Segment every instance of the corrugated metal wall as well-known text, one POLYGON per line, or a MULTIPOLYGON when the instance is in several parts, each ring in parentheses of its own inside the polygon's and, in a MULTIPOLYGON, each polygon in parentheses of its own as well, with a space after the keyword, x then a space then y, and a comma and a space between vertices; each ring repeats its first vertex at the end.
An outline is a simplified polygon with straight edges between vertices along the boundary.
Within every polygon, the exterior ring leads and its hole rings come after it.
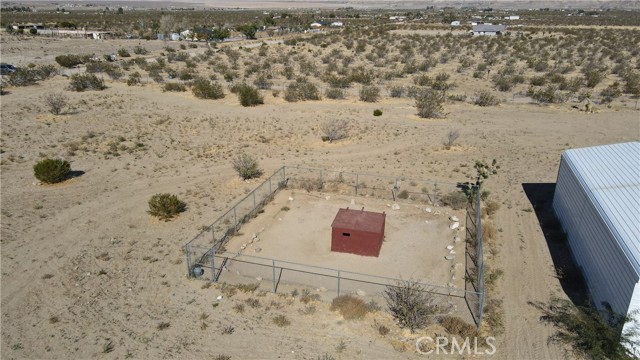
POLYGON ((567 235, 570 247, 575 260, 582 270, 594 303, 600 308, 603 301, 607 301, 618 314, 627 314, 633 293, 639 278, 637 273, 606 222, 598 212, 598 206, 590 196, 582 183, 575 174, 576 171, 567 160, 566 153, 562 156, 553 203, 553 208, 567 235))

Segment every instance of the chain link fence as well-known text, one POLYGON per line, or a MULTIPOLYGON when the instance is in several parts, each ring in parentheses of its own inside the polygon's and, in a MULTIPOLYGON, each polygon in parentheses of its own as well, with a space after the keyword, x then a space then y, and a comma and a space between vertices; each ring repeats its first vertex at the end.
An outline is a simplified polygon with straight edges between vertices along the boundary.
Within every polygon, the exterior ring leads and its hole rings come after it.
POLYGON ((239 230, 242 225, 258 215, 264 206, 272 200, 278 191, 284 188, 343 195, 371 197, 393 201, 410 201, 414 204, 423 204, 426 208, 444 206, 466 208, 465 285, 464 290, 450 285, 442 285, 420 282, 445 314, 453 313, 473 321, 477 326, 481 325, 484 299, 484 268, 482 258, 482 234, 480 204, 480 193, 467 185, 430 180, 418 180, 399 177, 312 168, 283 166, 243 198, 193 239, 185 245, 189 277, 201 278, 216 282, 222 279, 231 282, 259 282, 264 289, 276 292, 296 285, 315 288, 320 296, 328 300, 341 294, 354 293, 380 303, 387 287, 397 285, 402 279, 359 273, 231 252, 225 251, 225 245, 239 230), (468 192, 473 194, 474 201, 470 204, 467 197, 468 192))

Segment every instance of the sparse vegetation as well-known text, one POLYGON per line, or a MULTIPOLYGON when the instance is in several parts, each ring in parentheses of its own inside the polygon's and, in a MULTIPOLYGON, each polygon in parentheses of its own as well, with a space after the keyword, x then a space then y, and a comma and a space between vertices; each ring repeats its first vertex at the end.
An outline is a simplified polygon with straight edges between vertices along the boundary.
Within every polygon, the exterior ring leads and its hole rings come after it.
POLYGON ((157 217, 162 220, 168 220, 176 216, 180 213, 186 210, 186 204, 180 200, 176 197, 178 196, 167 193, 160 193, 152 196, 148 203, 149 207, 148 213, 153 216, 157 217))
POLYGON ((225 96, 224 91, 221 85, 217 83, 204 78, 197 78, 193 81, 192 90, 193 94, 198 98, 205 99, 212 99, 212 100, 224 98, 225 96))
POLYGON ((437 312, 437 307, 434 303, 432 296, 428 293, 426 288, 418 282, 412 280, 398 281, 395 285, 387 286, 385 290, 384 295, 389 310, 401 327, 410 329, 412 332, 425 326, 430 322, 431 316, 437 312))
POLYGON ((47 93, 43 98, 43 100, 49 109, 50 113, 56 115, 61 115, 62 111, 68 104, 68 97, 62 93, 58 92, 47 93))
POLYGON ((475 105, 486 107, 484 106, 494 106, 500 104, 500 101, 498 97, 489 91, 484 90, 477 93, 474 102, 475 105))
POLYGON ((324 122, 320 127, 323 134, 323 140, 331 142, 342 139, 348 137, 348 122, 344 119, 335 119, 324 122))
POLYGON ((451 149, 451 148, 455 143, 460 136, 460 132, 461 131, 452 129, 448 131, 444 145, 447 150, 451 149))
POLYGON ((36 163, 33 167, 35 177, 42 182, 51 184, 60 182, 65 180, 69 176, 70 172, 70 164, 68 161, 61 159, 45 159, 36 163))
POLYGON ((291 324, 290 320, 284 315, 278 315, 274 317, 273 318, 272 320, 274 324, 275 324, 279 327, 285 327, 291 324))
POLYGON ((330 309, 333 311, 337 311, 347 320, 358 319, 362 319, 368 313, 369 309, 366 303, 362 299, 355 297, 351 295, 341 295, 333 299, 330 309))
POLYGON ((242 179, 246 180, 260 177, 262 175, 263 171, 259 168, 259 164, 256 158, 246 153, 242 153, 232 160, 232 164, 233 168, 238 174, 242 179))
POLYGON ((422 118, 439 118, 444 116, 444 109, 443 105, 445 101, 445 96, 443 92, 430 89, 426 88, 417 93, 415 103, 418 111, 418 115, 422 118))
POLYGON ((103 80, 99 78, 94 74, 86 73, 79 73, 71 75, 70 80, 70 84, 69 86, 71 90, 80 92, 87 90, 102 90, 106 88, 103 80))

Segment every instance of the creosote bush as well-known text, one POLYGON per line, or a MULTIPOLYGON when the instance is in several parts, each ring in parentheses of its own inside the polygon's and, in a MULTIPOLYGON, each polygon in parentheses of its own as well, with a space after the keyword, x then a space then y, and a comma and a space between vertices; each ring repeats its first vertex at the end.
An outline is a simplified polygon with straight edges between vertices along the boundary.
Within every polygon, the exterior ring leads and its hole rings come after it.
POLYGON ((373 111, 373 115, 377 117, 377 116, 381 116, 383 113, 380 109, 376 109, 373 111))
POLYGON ((444 116, 444 110, 443 105, 445 101, 445 96, 444 92, 434 90, 426 88, 427 89, 423 89, 416 94, 416 106, 418 111, 418 115, 422 118, 439 118, 444 116))
POLYGON ((238 174, 241 178, 245 180, 260 177, 263 172, 259 167, 257 159, 250 155, 245 153, 242 153, 232 160, 232 164, 233 168, 238 174))
POLYGON ((500 101, 498 97, 489 91, 485 90, 484 90, 477 92, 474 102, 475 105, 486 107, 487 106, 494 106, 500 104, 500 101))
POLYGON ((394 318, 398 321, 401 327, 410 329, 412 333, 417 329, 425 327, 429 322, 431 316, 437 312, 438 308, 434 303, 431 294, 427 292, 423 285, 413 280, 399 281, 394 285, 387 286, 384 292, 384 297, 387 303, 389 310, 394 318))
POLYGON ((360 91, 359 96, 360 100, 366 102, 377 102, 379 98, 380 93, 380 89, 378 87, 371 85, 366 85, 368 86, 363 86, 360 91))
POLYGON ((244 83, 236 85, 232 88, 232 92, 236 93, 240 102, 242 106, 246 107, 259 105, 264 103, 264 99, 260 94, 257 88, 244 83))
POLYGON ((309 100, 320 100, 320 93, 315 85, 304 78, 299 78, 288 86, 284 96, 285 100, 289 102, 293 102, 309 100))
POLYGON ((173 92, 183 92, 187 90, 185 86, 183 84, 179 83, 165 83, 163 87, 163 91, 166 92, 168 91, 173 92))
POLYGON ((70 77, 70 84, 69 86, 71 90, 80 92, 86 90, 102 90, 106 88, 104 81, 93 74, 83 73, 85 74, 80 73, 74 74, 70 77))
POLYGON ((82 57, 78 55, 72 54, 68 54, 70 55, 60 55, 55 57, 55 61, 61 66, 67 68, 71 68, 81 64, 84 62, 82 57))
POLYGON ((217 83, 204 78, 199 77, 193 81, 192 92, 197 98, 206 99, 219 99, 224 98, 225 94, 221 85, 217 83))
POLYGON ((359 298, 355 297, 351 295, 342 295, 333 299, 330 309, 333 311, 339 311, 342 316, 347 320, 357 319, 361 319, 369 312, 369 308, 366 302, 359 298))
POLYGON ((39 180, 45 183, 57 183, 65 180, 68 176, 70 172, 70 165, 68 161, 61 159, 44 159, 35 164, 33 168, 34 170, 34 176, 39 180))
POLYGON ((167 193, 160 193, 152 196, 148 203, 149 207, 148 213, 153 216, 157 217, 162 220, 168 220, 176 216, 180 213, 186 210, 186 204, 180 200, 176 197, 178 196, 167 193))

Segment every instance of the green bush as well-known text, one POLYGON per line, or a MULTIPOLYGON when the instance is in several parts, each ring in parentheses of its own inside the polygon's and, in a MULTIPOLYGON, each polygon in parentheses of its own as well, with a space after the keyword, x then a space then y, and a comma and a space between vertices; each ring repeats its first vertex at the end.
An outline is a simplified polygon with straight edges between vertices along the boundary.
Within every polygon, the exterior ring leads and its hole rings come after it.
POLYGON ((309 100, 320 100, 320 95, 319 91, 315 85, 304 78, 299 78, 288 86, 284 96, 285 100, 289 102, 293 102, 309 100))
POLYGON ((32 69, 24 68, 17 68, 17 70, 9 75, 7 82, 9 85, 16 86, 27 86, 32 85, 36 83, 38 79, 37 75, 32 69))
POLYGON ((186 91, 186 87, 182 84, 178 83, 165 83, 163 89, 164 92, 170 91, 173 92, 182 92, 186 91))
POLYGON ((233 168, 238 174, 241 178, 245 180, 260 177, 263 172, 259 167, 258 161, 253 157, 245 153, 242 153, 232 160, 232 164, 233 168))
POLYGON ((264 99, 260 94, 257 88, 251 86, 243 83, 237 85, 232 88, 232 92, 236 93, 242 106, 246 107, 259 105, 264 103, 264 99))
POLYGON ((483 90, 476 93, 476 98, 473 104, 484 107, 489 106, 494 106, 499 104, 500 102, 499 98, 495 95, 489 91, 485 90, 483 90))
POLYGON ((135 72, 130 74, 127 80, 127 84, 128 86, 132 86, 141 84, 141 75, 139 72, 135 72))
POLYGON ((381 110, 377 109, 376 108, 373 112, 373 115, 377 117, 378 116, 380 116, 384 113, 381 110))
POLYGON ((265 75, 260 75, 255 79, 254 84, 258 89, 266 90, 271 89, 272 83, 265 75))
POLYGON ((62 181, 66 179, 70 172, 70 164, 66 160, 58 159, 45 159, 40 161, 33 166, 34 172, 34 176, 39 180, 45 183, 57 183, 62 181))
POLYGON ((70 68, 74 67, 83 63, 83 60, 81 56, 73 54, 68 54, 70 55, 60 55, 55 57, 55 61, 61 66, 66 68, 70 68))
POLYGON ((427 89, 423 89, 416 94, 416 106, 418 111, 418 115, 422 118, 439 118, 444 116, 444 110, 443 105, 445 101, 445 96, 443 92, 430 89, 426 88, 427 89))
POLYGON ((122 48, 117 51, 118 56, 123 57, 130 57, 130 54, 126 49, 122 48))
POLYGON ((70 78, 70 89, 74 91, 95 90, 102 90, 106 88, 104 81, 93 74, 81 73, 73 74, 70 78))
POLYGON ((223 88, 220 84, 216 83, 204 78, 196 78, 193 83, 192 89, 192 93, 198 98, 205 99, 220 99, 225 97, 224 93, 223 88))
POLYGON ((380 94, 380 90, 378 87, 371 85, 366 85, 361 88, 359 95, 361 101, 370 102, 377 102, 380 94))
POLYGON ((325 96, 330 99, 344 99, 345 95, 345 93, 343 89, 330 87, 325 92, 325 96))
POLYGON ((168 220, 176 216, 180 213, 186 210, 186 204, 180 200, 176 197, 178 196, 167 193, 160 193, 152 196, 148 203, 149 207, 148 213, 153 216, 157 217, 162 220, 168 220))

